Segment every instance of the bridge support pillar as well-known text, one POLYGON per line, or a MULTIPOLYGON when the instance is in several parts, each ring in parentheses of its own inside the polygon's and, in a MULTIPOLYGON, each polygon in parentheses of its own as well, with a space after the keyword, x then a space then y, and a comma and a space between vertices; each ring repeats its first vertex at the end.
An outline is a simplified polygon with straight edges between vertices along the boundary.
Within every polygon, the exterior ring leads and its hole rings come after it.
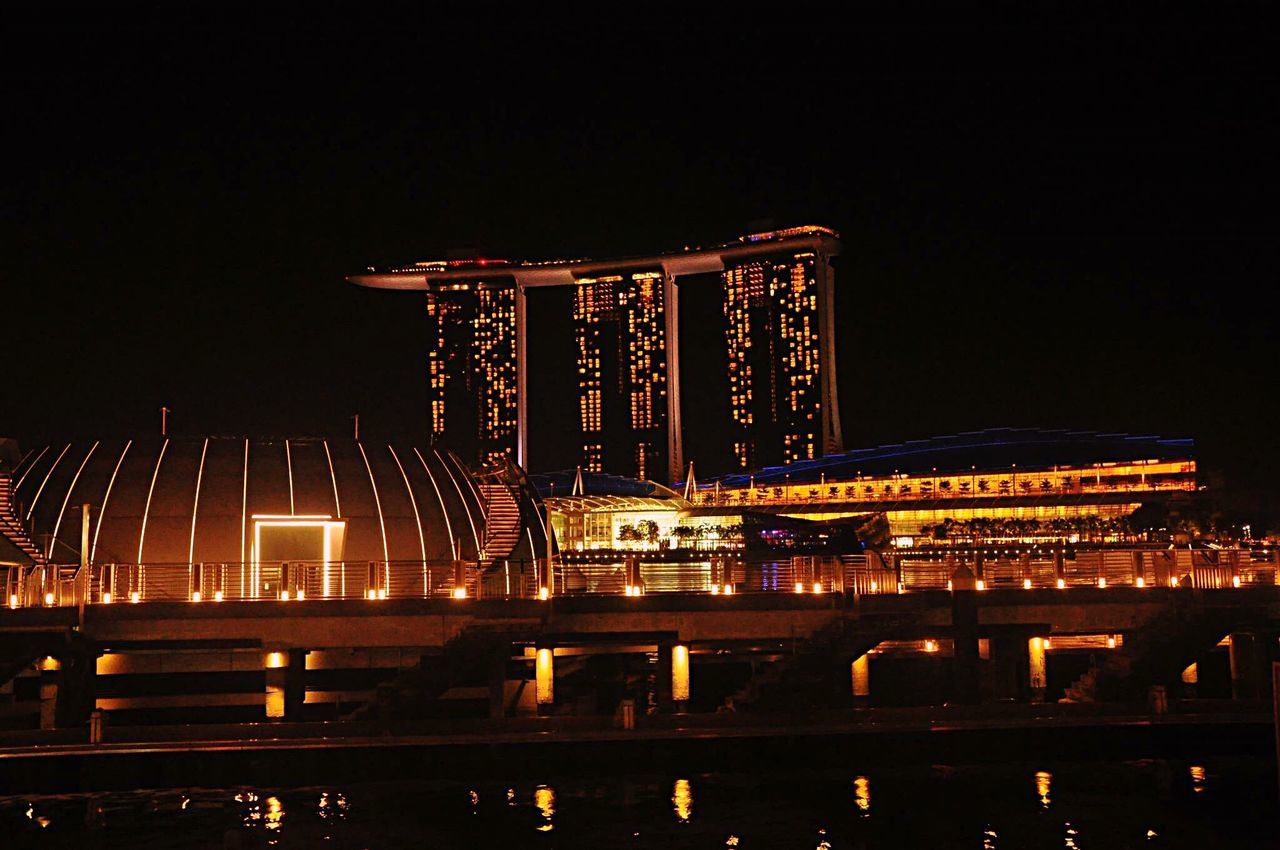
POLYGON ((1044 702, 1047 684, 1047 663, 1046 639, 1037 636, 1029 638, 1027 642, 1027 653, 1031 702, 1044 702))
MULTIPOLYGON (((975 704, 981 701, 980 671, 980 654, 978 634, 978 617, 976 591, 971 589, 957 590, 952 595, 952 615, 954 648, 953 667, 953 691, 956 701, 963 704, 975 704)), ((960 573, 969 571, 963 567, 957 569, 955 582, 958 588, 960 573)), ((970 586, 974 580, 969 576, 970 586)))
POLYGON ((992 636, 989 640, 989 658, 991 666, 991 697, 997 700, 1012 700, 1027 701, 1030 695, 1028 679, 1029 659, 1029 645, 1024 635, 1010 636, 992 636))
POLYGON ((96 664, 96 653, 83 647, 69 649, 58 658, 47 658, 40 664, 40 729, 68 728, 80 726, 86 723, 95 706, 96 664))
POLYGON ((506 683, 507 661, 510 654, 510 647, 504 643, 492 652, 489 661, 488 679, 489 697, 489 716, 493 719, 500 719, 506 716, 506 683))
POLYGON ((1232 632, 1230 636, 1229 658, 1232 692, 1232 699, 1253 699, 1259 696, 1259 684, 1256 679, 1256 654, 1255 635, 1250 632, 1232 632))
POLYGON ((539 645, 536 650, 535 659, 535 678, 537 711, 539 715, 549 715, 553 713, 554 707, 554 654, 551 646, 539 645))
POLYGON ((266 657, 264 706, 266 718, 291 722, 301 721, 305 702, 305 675, 307 650, 301 649, 269 652, 266 657))
POLYGON ((869 655, 864 653, 853 661, 851 666, 852 692, 855 702, 855 707, 863 704, 869 699, 871 691, 869 655))
POLYGON ((673 709, 673 696, 672 692, 673 678, 673 655, 674 643, 665 642, 658 645, 657 658, 657 668, 655 682, 655 699, 659 712, 668 713, 673 709))

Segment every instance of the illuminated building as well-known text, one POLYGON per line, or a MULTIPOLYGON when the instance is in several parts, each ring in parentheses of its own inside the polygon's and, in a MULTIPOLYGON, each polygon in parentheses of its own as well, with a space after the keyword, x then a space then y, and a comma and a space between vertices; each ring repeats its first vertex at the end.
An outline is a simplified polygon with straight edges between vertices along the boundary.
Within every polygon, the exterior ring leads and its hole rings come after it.
POLYGON ((430 345, 428 355, 430 427, 433 434, 485 464, 515 458, 517 422, 516 327, 516 297, 513 285, 487 282, 442 284, 427 291, 430 345))
MULTIPOLYGON (((428 292, 431 430, 480 464, 507 456, 523 467, 527 463, 529 423, 540 407, 562 399, 529 400, 526 292, 531 287, 572 287, 577 375, 556 384, 577 385, 582 465, 588 470, 614 472, 671 483, 684 472, 680 354, 679 279, 716 274, 723 289, 723 328, 705 330, 723 335, 729 369, 714 379, 728 386, 731 406, 722 427, 735 433, 737 467, 807 460, 842 448, 835 377, 832 257, 841 251, 837 233, 825 227, 807 226, 752 234, 710 247, 607 260, 516 262, 476 259, 429 262, 353 275, 347 279, 360 286, 428 292)), ((707 388, 694 386, 689 391, 702 395, 707 388)))
POLYGON ((764 463, 788 463, 816 458, 839 445, 838 433, 830 432, 831 424, 824 425, 822 394, 823 361, 820 328, 825 311, 818 304, 831 298, 829 267, 815 252, 805 251, 776 257, 754 258, 726 268, 723 277, 731 414, 734 427, 734 456, 739 469, 749 469, 764 463))
POLYGON ((575 288, 574 315, 578 357, 580 418, 583 436, 583 468, 593 472, 613 470, 644 479, 663 470, 667 447, 665 433, 667 419, 666 346, 662 274, 654 272, 639 272, 578 280, 575 288))
POLYGON ((660 485, 608 476, 587 477, 585 493, 571 495, 568 472, 533 476, 563 548, 569 550, 752 547, 751 530, 766 532, 786 520, 820 524, 883 517, 894 544, 907 547, 925 543, 977 543, 1011 538, 1031 542, 1107 542, 1109 530, 1145 504, 1185 502, 1197 488, 1193 441, 1029 429, 996 429, 853 451, 704 480, 692 488, 687 499, 660 485), (627 527, 653 529, 654 534, 623 534, 627 527))

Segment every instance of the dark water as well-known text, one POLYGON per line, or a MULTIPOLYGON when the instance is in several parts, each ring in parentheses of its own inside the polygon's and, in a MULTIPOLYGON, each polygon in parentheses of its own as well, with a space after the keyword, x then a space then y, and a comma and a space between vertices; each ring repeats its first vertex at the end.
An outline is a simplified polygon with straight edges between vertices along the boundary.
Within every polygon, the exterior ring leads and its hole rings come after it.
POLYGON ((1100 765, 947 766, 699 775, 679 775, 476 783, 417 779, 336 787, 194 789, 122 793, 0 798, 0 847, 251 848, 741 848, 1063 848, 1280 848, 1274 765, 1269 760, 1192 763, 1159 760, 1100 765))

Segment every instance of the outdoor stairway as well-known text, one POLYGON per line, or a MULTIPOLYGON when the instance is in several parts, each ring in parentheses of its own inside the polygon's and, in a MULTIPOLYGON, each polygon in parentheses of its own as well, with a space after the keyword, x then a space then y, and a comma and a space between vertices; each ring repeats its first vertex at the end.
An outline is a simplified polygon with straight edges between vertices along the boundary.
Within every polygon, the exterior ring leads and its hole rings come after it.
POLYGON ((12 498, 12 483, 10 475, 0 472, 0 534, 29 556, 35 564, 40 565, 45 562, 44 554, 30 538, 22 522, 12 498))
POLYGON ((481 561, 482 569, 492 568, 499 560, 509 557, 519 543, 523 526, 520 508, 510 485, 499 483, 481 483, 480 488, 486 507, 485 541, 481 561))
MULTIPOLYGON (((1242 626, 1241 612, 1238 606, 1233 608, 1207 606, 1197 598, 1180 599, 1173 609, 1154 618, 1132 633, 1127 633, 1120 649, 1105 652, 1100 662, 1089 669, 1064 690, 1066 698, 1078 702, 1142 698, 1151 685, 1168 685, 1178 680, 1182 671, 1199 657, 1210 650, 1233 629, 1242 626)), ((1266 617, 1265 607, 1260 606, 1257 616, 1262 620, 1266 617)))

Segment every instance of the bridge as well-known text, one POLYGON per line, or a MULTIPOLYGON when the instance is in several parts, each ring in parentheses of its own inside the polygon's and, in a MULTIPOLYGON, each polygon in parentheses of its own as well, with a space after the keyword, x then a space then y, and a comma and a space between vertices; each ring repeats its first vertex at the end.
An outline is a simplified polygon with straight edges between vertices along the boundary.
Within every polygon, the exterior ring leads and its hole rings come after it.
POLYGON ((765 566, 722 555, 711 560, 706 589, 652 593, 665 571, 687 573, 688 565, 645 565, 634 555, 615 564, 509 563, 480 575, 476 564, 375 563, 357 570, 330 564, 330 597, 323 596, 319 564, 280 565, 273 593, 241 594, 237 571, 229 565, 117 565, 35 570, 8 579, 9 607, 0 610, 0 676, 13 699, 0 712, 16 720, 38 710, 45 728, 82 724, 95 707, 124 718, 302 718, 364 716, 376 706, 402 705, 408 692, 442 705, 485 704, 491 718, 609 705, 646 670, 655 684, 651 699, 658 708, 732 701, 763 710, 794 702, 823 707, 911 696, 952 702, 1145 699, 1149 689, 1194 684, 1196 664, 1226 654, 1231 696, 1258 699, 1269 693, 1268 664, 1280 657, 1280 593, 1272 561, 1225 553, 1209 558, 1167 559, 1136 550, 1045 559, 908 555, 833 559, 799 557, 765 566), (618 687, 606 694, 596 682, 608 680, 618 687))

